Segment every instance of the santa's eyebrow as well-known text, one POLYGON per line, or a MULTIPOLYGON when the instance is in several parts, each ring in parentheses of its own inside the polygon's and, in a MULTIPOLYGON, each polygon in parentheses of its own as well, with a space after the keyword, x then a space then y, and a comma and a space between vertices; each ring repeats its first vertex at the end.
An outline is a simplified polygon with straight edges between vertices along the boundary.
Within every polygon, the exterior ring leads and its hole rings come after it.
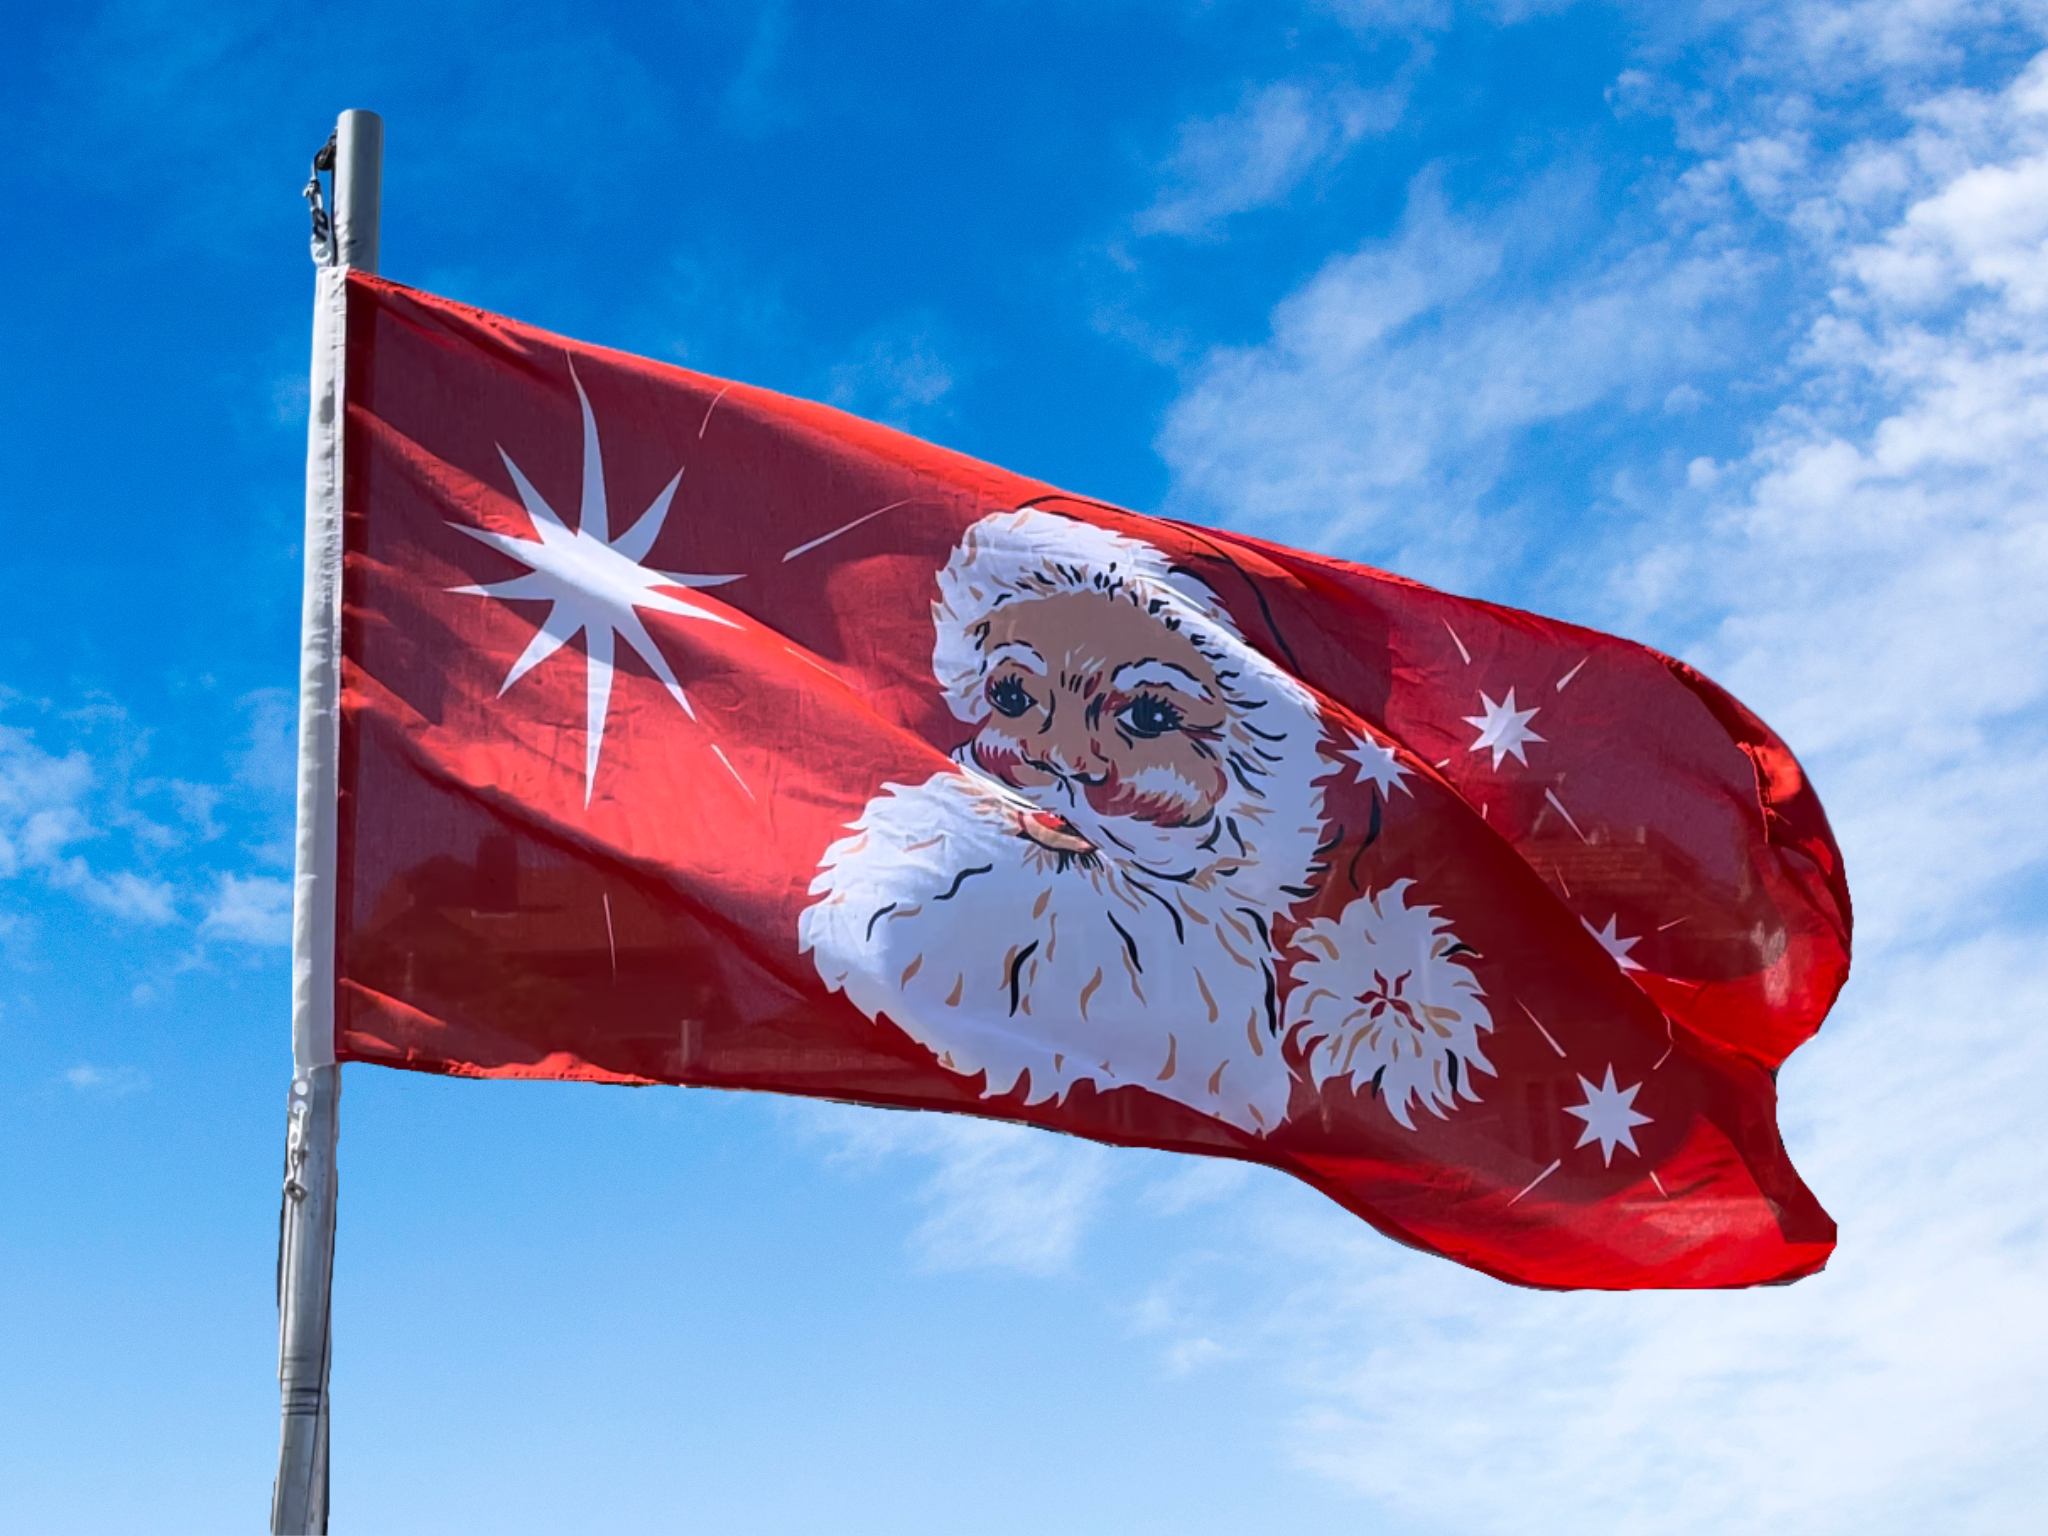
POLYGON ((1039 676, 1046 676, 1049 670, 1046 662, 1033 646, 1021 641, 1008 641, 1000 644, 991 649, 987 657, 987 665, 993 666, 1002 661, 1012 661, 1039 676))
POLYGON ((1204 701, 1210 700, 1211 692, 1200 680, 1183 667, 1154 658, 1126 664, 1116 669, 1111 680, 1112 687, 1122 692, 1146 684, 1168 687, 1204 701))

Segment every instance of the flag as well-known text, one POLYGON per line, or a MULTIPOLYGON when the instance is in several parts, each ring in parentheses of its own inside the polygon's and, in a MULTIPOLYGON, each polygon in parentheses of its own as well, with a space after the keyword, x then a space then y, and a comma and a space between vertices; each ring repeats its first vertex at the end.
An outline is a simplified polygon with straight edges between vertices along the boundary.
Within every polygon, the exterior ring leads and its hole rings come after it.
POLYGON ((1801 1277, 1826 1262, 1835 1227, 1789 1163, 1776 1125, 1775 1068, 1818 1027, 1847 975, 1851 910, 1838 847, 1794 756, 1752 713, 1692 668, 1637 644, 1240 535, 1122 511, 817 405, 581 344, 354 272, 346 283, 333 1057, 464 1076, 730 1087, 995 1117, 1097 1140, 1256 1161, 1299 1177, 1391 1237, 1517 1283, 1553 1287, 1733 1286, 1801 1277))

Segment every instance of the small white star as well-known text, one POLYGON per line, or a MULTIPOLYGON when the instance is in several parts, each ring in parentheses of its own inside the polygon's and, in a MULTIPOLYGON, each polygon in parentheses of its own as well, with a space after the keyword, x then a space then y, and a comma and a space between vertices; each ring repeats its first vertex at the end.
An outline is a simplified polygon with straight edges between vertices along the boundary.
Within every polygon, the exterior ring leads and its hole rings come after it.
POLYGON ((1528 742, 1541 742, 1546 739, 1528 727, 1528 723, 1539 710, 1540 706, 1517 711, 1515 689, 1509 688, 1504 702, 1498 704, 1482 691, 1481 700, 1483 715, 1475 717, 1463 717, 1464 722, 1480 730, 1480 734, 1469 750, 1476 752, 1491 749, 1491 766, 1497 770, 1504 756, 1511 755, 1526 767, 1527 761, 1523 748, 1528 742))
POLYGON ((682 473, 681 469, 638 519, 615 539, 611 537, 601 455, 594 413, 572 366, 571 373, 582 407, 584 429, 582 503, 578 526, 572 533, 504 450, 499 450, 538 537, 529 541, 453 522, 449 525, 530 567, 525 574, 492 584, 454 588, 454 592, 512 600, 549 600, 550 612, 504 680, 500 694, 582 632, 586 647, 586 806, 594 786, 613 682, 616 641, 621 639, 641 657, 691 719, 695 714, 668 662, 643 625, 637 610, 646 609, 737 629, 736 622, 665 589, 712 587, 739 577, 679 574, 653 570, 642 564, 662 526, 682 473))
POLYGON ((1583 1147, 1595 1141, 1601 1145, 1604 1166, 1611 1165, 1612 1152, 1618 1144, 1634 1154, 1641 1155, 1633 1139, 1633 1127, 1650 1123, 1653 1118, 1633 1110, 1633 1102, 1642 1085, 1638 1084, 1618 1089, 1612 1064, 1607 1067, 1604 1083, 1597 1086, 1580 1074, 1578 1080, 1586 1096, 1585 1102, 1578 1106, 1564 1106, 1564 1112, 1582 1119, 1585 1128, 1575 1146, 1583 1147))
POLYGON ((1369 733, 1362 730, 1352 733, 1352 748, 1340 754, 1357 766, 1356 783, 1373 782, 1385 796, 1395 789, 1413 796, 1403 779, 1411 770, 1401 765, 1393 749, 1376 742, 1369 733))
POLYGON ((1582 925, 1601 945, 1623 971, 1638 971, 1644 968, 1630 956, 1630 951, 1640 941, 1640 937, 1623 937, 1618 932, 1618 915, 1610 916, 1603 928, 1595 929, 1588 919, 1581 918, 1582 925))

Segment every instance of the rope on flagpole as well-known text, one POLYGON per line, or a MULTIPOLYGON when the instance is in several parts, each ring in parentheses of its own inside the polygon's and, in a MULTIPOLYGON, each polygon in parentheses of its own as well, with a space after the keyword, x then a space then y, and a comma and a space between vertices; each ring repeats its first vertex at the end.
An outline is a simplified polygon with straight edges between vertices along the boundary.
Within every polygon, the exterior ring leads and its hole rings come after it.
POLYGON ((308 201, 311 220, 311 252, 314 263, 319 266, 332 265, 335 259, 333 228, 322 180, 322 173, 332 174, 335 166, 338 142, 338 130, 331 133, 323 147, 315 154, 303 196, 308 201))

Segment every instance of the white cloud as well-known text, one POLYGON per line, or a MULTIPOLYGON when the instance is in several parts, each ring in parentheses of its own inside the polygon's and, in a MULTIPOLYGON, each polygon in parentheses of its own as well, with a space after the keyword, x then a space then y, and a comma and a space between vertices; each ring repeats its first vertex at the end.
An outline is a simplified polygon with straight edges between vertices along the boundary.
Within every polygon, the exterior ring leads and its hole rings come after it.
POLYGON ((202 841, 210 841, 220 836, 223 830, 213 816, 222 799, 222 792, 217 786, 177 780, 152 781, 149 789, 169 795, 177 809, 179 817, 195 837, 202 841))
MULTIPOLYGON (((276 877, 199 871, 176 863, 195 844, 221 839, 225 830, 215 816, 229 799, 221 786, 169 777, 130 783, 129 770, 140 749, 125 739, 113 753, 47 749, 26 729, 0 724, 0 879, 31 880, 125 923, 160 928, 189 921, 196 903, 187 899, 193 886, 212 885, 201 921, 203 935, 271 946, 289 940, 290 886, 276 877), (160 824, 135 808, 134 798, 166 800, 176 808, 178 826, 160 824)), ((292 722, 287 694, 265 689, 240 701, 248 725, 244 745, 228 755, 238 800, 250 806, 278 849, 255 849, 259 859, 272 852, 289 863, 292 722)), ((86 735, 94 726, 119 725, 126 719, 118 707, 102 703, 57 719, 86 735)))
POLYGON ((858 1165, 906 1155, 929 1159, 936 1165, 917 1195, 926 1212, 910 1241, 920 1263, 932 1269, 1004 1268, 1035 1275, 1055 1274, 1069 1267, 1082 1236, 1098 1210, 1110 1175, 1111 1153, 1101 1146, 1020 1126, 937 1113, 887 1113, 819 1105, 804 1107, 801 1122, 808 1133, 830 1139, 840 1160, 858 1165))
MULTIPOLYGON (((1829 253, 1840 281, 1805 347, 1807 387, 1766 422, 1748 459, 1722 467, 1708 488, 1709 537, 1665 541, 1675 569, 1723 613, 1693 653, 1776 721, 1815 767, 1850 856, 1864 951, 1957 937, 2001 916, 2011 882, 2048 861, 2048 823, 2032 811, 2048 784, 2048 440, 2048 292, 2036 274, 2048 267, 2048 127, 2038 105, 2048 68, 2039 63, 1996 103, 2000 143, 1979 147, 1993 158, 1935 175, 1889 231, 1829 253)), ((1922 142, 1916 159, 1945 161, 1922 142)))
POLYGON ((289 881, 260 875, 244 876, 223 873, 202 924, 203 934, 249 944, 277 946, 291 943, 292 886, 289 881))
POLYGON ((1576 188, 1548 181, 1502 215, 1477 221, 1449 208, 1432 175, 1417 180, 1400 231, 1333 260, 1273 311, 1271 339, 1252 347, 1218 349, 1197 367, 1167 417, 1157 446, 1176 474, 1171 510, 1221 521, 1287 542, 1372 556, 1425 579, 1459 581, 1516 552, 1520 528, 1479 527, 1479 503, 1498 485, 1521 433, 1606 404, 1659 409, 1686 370, 1714 357, 1716 310, 1754 284, 1764 263, 1742 250, 1675 251, 1656 244, 1585 263, 1578 276, 1527 296, 1503 296, 1508 268, 1530 262, 1570 211, 1576 188))
POLYGON ((2048 1081, 2048 1043, 2008 1022, 2048 1006, 2048 993, 2024 945, 1982 944, 1889 977, 1884 1001, 1838 1023, 1827 1063, 1799 1063, 1787 1097, 1822 1104, 1824 1117, 1798 1129, 1796 1153, 1844 1223, 1844 1245, 1826 1274, 1788 1289, 1736 1293, 1551 1296, 1522 1292, 1400 1252, 1338 1213, 1278 1200, 1251 1209, 1235 1251, 1250 1257, 1230 1296, 1257 1295, 1256 1306, 1160 1306, 1163 1360, 1173 1369, 1181 1345, 1245 1356, 1287 1376, 1300 1397, 1292 1440, 1300 1463, 1391 1507, 1423 1529, 1475 1533, 1635 1529, 1650 1532, 2000 1532, 2026 1528, 2048 1446, 2048 1323, 2039 1318, 2040 1241, 2035 1193, 2048 1170, 2048 1151, 2026 1125, 2048 1081), (1982 1072, 1943 1076, 1911 1048, 1932 1031, 1982 1072), (1454 1455, 1477 1476, 1418 1480, 1411 1471, 1454 1455))
POLYGON ((1399 83, 1370 93, 1345 83, 1331 87, 1288 80, 1249 93, 1233 112, 1183 124, 1176 149, 1163 168, 1166 184, 1153 204, 1135 218, 1138 233, 1198 237, 1211 234, 1228 217, 1279 202, 1317 168, 1338 162, 1364 135, 1388 131, 1398 122, 1405 106, 1405 87, 1399 83))
POLYGON ((1917 72, 1936 66, 1952 67, 1964 61, 1973 42, 1991 38, 2000 25, 2016 19, 2039 18, 2039 6, 2026 0, 1840 0, 1807 0, 1793 5, 1755 5, 1751 36, 1753 55, 1782 67, 1787 63, 1817 65, 1827 72, 1821 77, 1831 81, 1854 72, 1910 82, 1917 72))
POLYGON ((175 893, 168 884, 127 870, 101 875, 72 846, 103 835, 87 812, 86 803, 94 787, 93 764, 81 749, 60 756, 43 750, 28 731, 0 725, 0 878, 28 873, 39 875, 50 887, 75 895, 108 914, 130 921, 155 925, 169 922, 175 917, 175 893))
POLYGON ((1455 16, 1451 0, 1323 0, 1319 7, 1346 25, 1361 31, 1441 30, 1450 27, 1455 16))
MULTIPOLYGON (((1669 226, 1535 290, 1514 282, 1521 214, 1458 214, 1424 186, 1397 236, 1335 260, 1276 311, 1268 343, 1214 356, 1195 372, 1161 439, 1186 501, 1300 542, 1361 540, 1456 573, 1461 543, 1510 514, 1482 501, 1546 422, 1639 406, 1661 443, 1609 452, 1668 464, 1626 528, 1578 527, 1553 556, 1581 604, 1702 663, 1784 731, 1814 774, 1842 838, 1858 903, 1858 969, 1835 1019, 1781 1076, 1787 1142, 1844 1231, 1830 1271, 1789 1289, 1715 1295, 1532 1296, 1397 1250, 1339 1214, 1270 1195, 1241 1203, 1236 1281, 1176 1292, 1149 1315, 1169 1368, 1219 1352, 1261 1362, 1295 1387, 1300 1462, 1428 1529, 1449 1531, 2000 1532, 2028 1528, 2048 1496, 2048 1235, 2038 1210, 2048 1159, 2036 1108, 2048 1093, 2040 886, 2048 860, 2048 345, 2048 60, 2003 91, 1906 93, 1901 131, 1824 151, 1771 125, 1790 92, 1732 118, 1663 210, 1669 226), (1686 447, 1695 415, 1661 411, 1729 296, 1778 307, 1802 339, 1747 359, 1748 446, 1716 457, 1686 447), (1452 1464, 1484 1475, 1417 1476, 1452 1464)), ((1798 45, 1933 67, 1966 7, 1799 7, 1798 45)))
POLYGON ((227 755, 234 798, 253 820, 243 847, 261 864, 287 867, 293 862, 297 752, 296 699, 290 691, 279 687, 253 690, 236 701, 245 721, 241 747, 227 755))
POLYGON ((63 1073, 65 1081, 77 1092, 110 1097, 123 1097, 146 1090, 150 1084, 146 1074, 133 1067, 102 1068, 89 1063, 80 1063, 63 1073))
POLYGON ((851 356, 827 371, 826 399, 833 404, 905 429, 931 419, 956 382, 956 369, 942 354, 932 323, 914 321, 868 337, 851 356))
POLYGON ((766 0, 755 9, 750 35, 738 71, 725 93, 726 118, 735 127, 749 136, 760 136, 795 121, 796 113, 792 104, 777 90, 775 77, 783 59, 789 28, 787 8, 782 0, 766 0))
POLYGON ((12 875, 25 865, 39 863, 88 830, 77 804, 91 786, 92 774, 90 760, 80 750, 58 757, 39 749, 30 733, 0 725, 0 875, 12 875))
POLYGON ((2030 313, 2048 305, 2048 276, 2039 259, 2048 230, 2048 155, 2035 154, 2011 163, 1977 166, 1950 181, 1939 192, 1914 205, 1902 225, 1877 244, 1856 250, 1847 265, 1873 296, 1903 306, 1936 306, 1952 301, 1959 290, 1976 286, 1997 292, 2013 307, 2030 313))
POLYGON ((117 871, 107 877, 95 874, 81 856, 52 861, 45 872, 51 885, 79 896, 97 908, 120 919, 151 925, 163 925, 176 920, 176 890, 166 881, 146 877, 130 871, 117 871))
POLYGON ((256 795, 281 800, 293 793, 296 783, 297 761, 296 737, 297 723, 294 695, 284 688, 265 688, 252 691, 237 701, 244 714, 246 731, 243 747, 229 759, 236 784, 256 795))
POLYGON ((1239 1193, 1253 1174, 1251 1166, 1243 1162, 1205 1158, 1171 1159, 1168 1172, 1145 1187, 1140 1198, 1145 1207, 1162 1214, 1171 1215, 1219 1202, 1239 1193))
POLYGON ((1535 16, 1568 10, 1577 0, 1466 0, 1462 5, 1450 0, 1321 0, 1317 7, 1355 31, 1367 34, 1389 33, 1406 34, 1446 31, 1454 25, 1459 10, 1477 12, 1498 25, 1508 26, 1535 16))

